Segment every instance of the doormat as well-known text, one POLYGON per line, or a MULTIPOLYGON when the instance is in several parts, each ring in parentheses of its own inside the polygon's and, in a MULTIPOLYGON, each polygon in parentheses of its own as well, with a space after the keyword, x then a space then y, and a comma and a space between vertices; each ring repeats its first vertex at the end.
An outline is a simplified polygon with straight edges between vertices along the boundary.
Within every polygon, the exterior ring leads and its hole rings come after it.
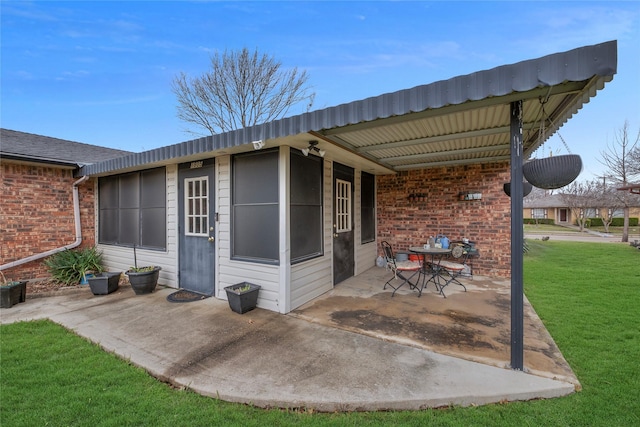
POLYGON ((166 297, 167 301, 180 303, 197 301, 208 298, 208 296, 190 291, 182 289, 170 294, 166 297))

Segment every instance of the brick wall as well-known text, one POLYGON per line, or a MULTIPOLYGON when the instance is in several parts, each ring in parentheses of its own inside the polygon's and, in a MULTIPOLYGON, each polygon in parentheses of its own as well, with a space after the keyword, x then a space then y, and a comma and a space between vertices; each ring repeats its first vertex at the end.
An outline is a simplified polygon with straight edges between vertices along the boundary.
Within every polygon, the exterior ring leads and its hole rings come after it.
POLYGON ((481 256, 473 261, 475 274, 499 277, 510 277, 510 198, 503 192, 503 184, 510 181, 509 163, 502 163, 436 168, 402 172, 396 175, 377 176, 378 243, 384 240, 388 241, 395 251, 423 244, 432 236, 443 234, 453 241, 465 238, 475 241, 481 256), (459 201, 460 192, 482 193, 482 200, 459 201), (410 201, 407 196, 418 193, 424 195, 424 200, 410 201))
MULTIPOLYGON (((76 238, 73 211, 73 183, 78 179, 73 177, 73 171, 65 169, 12 163, 3 160, 0 166, 1 175, 0 230, 0 265, 73 243, 76 238)), ((83 239, 82 248, 95 245, 94 183, 91 179, 79 184, 80 213, 83 239)), ((3 270, 7 278, 25 280, 49 277, 41 259, 29 263, 3 270)))

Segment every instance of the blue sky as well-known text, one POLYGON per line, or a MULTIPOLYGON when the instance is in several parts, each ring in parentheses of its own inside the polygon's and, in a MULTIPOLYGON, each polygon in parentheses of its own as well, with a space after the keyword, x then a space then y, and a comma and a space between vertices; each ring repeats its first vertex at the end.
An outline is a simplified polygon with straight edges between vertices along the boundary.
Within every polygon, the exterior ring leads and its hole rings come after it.
MULTIPOLYGON (((310 2, 104 1, 1 1, 1 127, 10 129, 132 151, 142 151, 194 138, 183 130, 189 126, 176 118, 176 101, 171 89, 171 81, 181 71, 194 76, 209 70, 209 54, 227 49, 256 48, 282 61, 283 66, 307 70, 316 97, 313 109, 319 109, 587 45, 618 39, 618 73, 611 83, 559 130, 572 153, 581 154, 586 167, 579 180, 601 175, 605 169, 597 160, 627 119, 634 136, 640 127, 640 3, 635 1, 507 2, 408 2, 396 1, 310 2)), ((544 145, 544 152, 567 153, 558 135, 544 145)), ((302 106, 290 114, 303 112, 302 106)))

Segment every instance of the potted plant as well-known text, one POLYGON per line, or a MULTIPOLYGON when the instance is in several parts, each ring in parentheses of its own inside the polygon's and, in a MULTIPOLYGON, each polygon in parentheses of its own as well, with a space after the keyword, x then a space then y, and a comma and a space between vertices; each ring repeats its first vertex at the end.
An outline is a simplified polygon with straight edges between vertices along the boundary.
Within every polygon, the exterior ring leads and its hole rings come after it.
MULTIPOLYGON (((525 180, 522 185, 523 191, 523 197, 526 197, 531 192, 533 187, 531 183, 530 183, 525 180)), ((503 189, 506 195, 511 196, 511 183, 509 182, 503 184, 503 189)))
POLYGON ((130 284, 136 295, 140 295, 152 293, 156 287, 161 267, 157 266, 151 266, 139 267, 133 266, 135 267, 130 267, 126 274, 128 276, 130 284))
POLYGON ((536 187, 544 189, 557 189, 566 186, 575 180, 581 172, 583 166, 581 158, 579 155, 570 154, 568 155, 553 156, 539 159, 533 159, 523 164, 522 168, 523 174, 527 181, 536 187))
POLYGON ((102 263, 102 254, 94 247, 77 250, 65 250, 54 254, 45 259, 44 263, 48 269, 53 279, 70 286, 79 284, 86 283, 89 276, 89 272, 97 274, 103 272, 102 263))
POLYGON ((130 284, 136 295, 140 295, 152 293, 156 287, 161 267, 157 266, 151 266, 137 267, 137 261, 136 248, 134 244, 133 251, 134 249, 134 266, 129 268, 129 269, 125 274, 128 276, 130 284))
POLYGON ((106 295, 111 293, 118 289, 119 285, 119 281, 121 276, 121 272, 103 272, 96 275, 94 275, 88 278, 89 284, 91 290, 94 295, 106 295))
POLYGON ((0 283, 0 308, 10 308, 14 305, 26 301, 26 287, 27 281, 7 281, 3 273, 0 271, 1 280, 0 283))
POLYGON ((246 282, 244 282, 234 285, 225 287, 229 305, 232 311, 242 314, 254 309, 257 305, 258 294, 261 286, 246 282))

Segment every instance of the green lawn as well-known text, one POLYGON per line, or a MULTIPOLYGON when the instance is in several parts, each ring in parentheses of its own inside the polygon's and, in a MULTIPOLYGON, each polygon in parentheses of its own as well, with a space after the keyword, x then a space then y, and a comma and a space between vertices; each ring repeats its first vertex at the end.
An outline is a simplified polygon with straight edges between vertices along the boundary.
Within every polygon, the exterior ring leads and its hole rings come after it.
POLYGON ((176 390, 150 377, 142 370, 134 367, 57 325, 46 321, 29 322, 0 326, 0 426, 185 426, 236 425, 240 426, 293 425, 341 425, 528 426, 623 426, 640 425, 640 251, 627 245, 619 245, 550 241, 546 242, 534 241, 525 257, 525 291, 583 385, 583 391, 564 398, 473 407, 404 412, 318 414, 308 411, 264 410, 203 397, 185 390, 176 390))
POLYGON ((561 226, 557 225, 545 224, 524 224, 524 233, 530 234, 543 233, 579 233, 579 230, 561 226))
MULTIPOLYGON (((543 234, 564 233, 562 234, 571 233, 580 233, 579 229, 575 228, 564 227, 559 225, 543 224, 524 224, 524 233, 529 234, 543 234)), ((640 238, 640 226, 630 226, 628 230, 629 240, 640 238)), ((623 233, 623 227, 616 227, 610 226, 608 232, 609 234, 620 237, 623 233)), ((594 232, 605 233, 605 230, 603 226, 592 226, 585 229, 585 231, 590 231, 594 232)))

